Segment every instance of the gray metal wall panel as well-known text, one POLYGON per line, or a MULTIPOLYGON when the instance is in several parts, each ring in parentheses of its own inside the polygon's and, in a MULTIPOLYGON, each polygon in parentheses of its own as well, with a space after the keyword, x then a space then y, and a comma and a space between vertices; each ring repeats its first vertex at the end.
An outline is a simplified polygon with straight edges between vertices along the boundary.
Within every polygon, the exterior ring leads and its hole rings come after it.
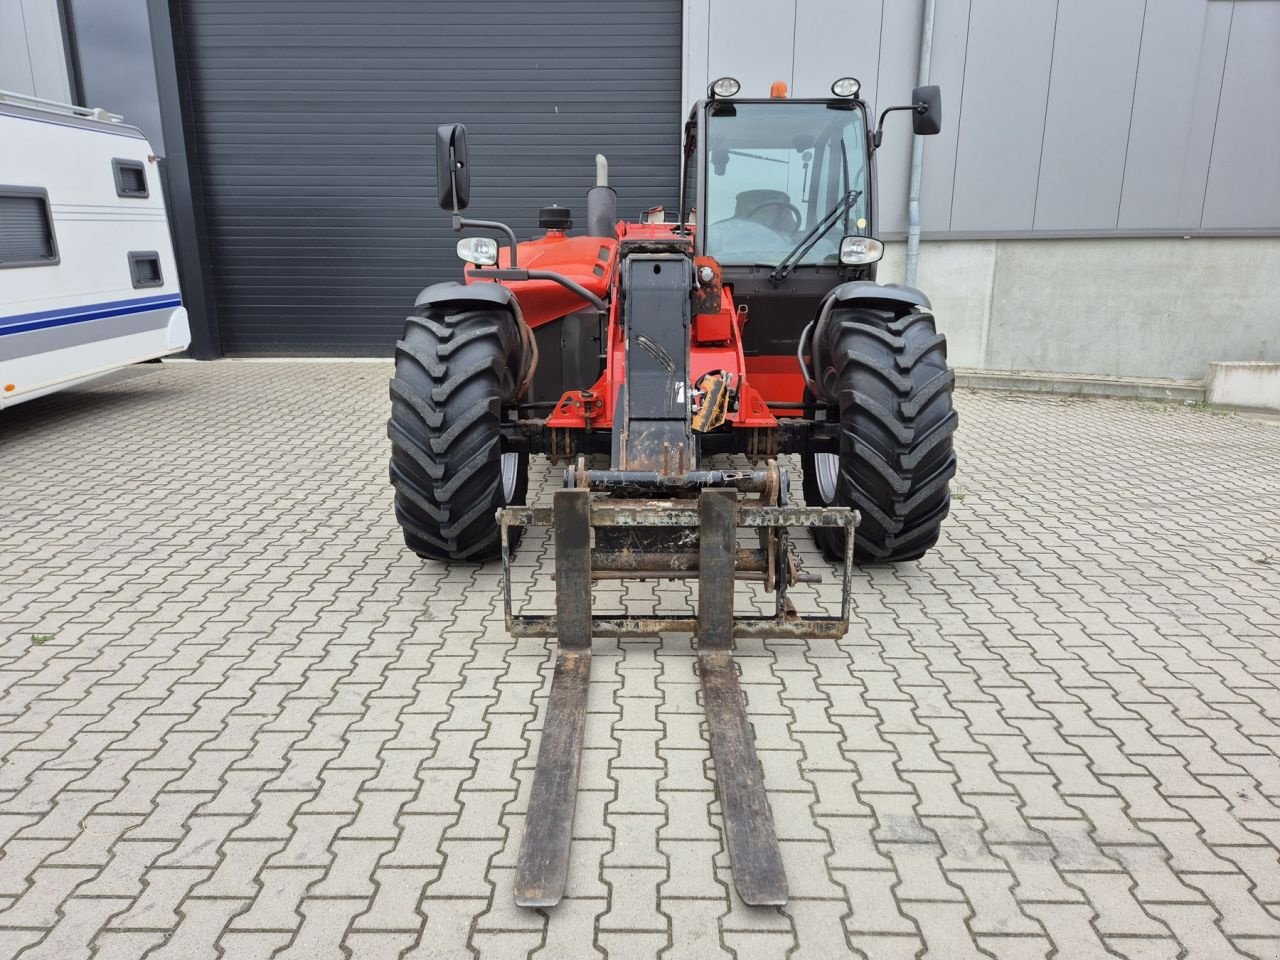
POLYGON ((1179 201, 1179 222, 1199 227, 1203 218, 1204 201, 1216 125, 1221 102, 1221 87, 1235 3, 1208 2, 1200 61, 1196 70, 1203 81, 1197 88, 1189 105, 1190 125, 1188 141, 1181 157, 1183 187, 1179 201))
POLYGON ((798 0, 796 20, 792 94, 798 97, 821 97, 829 95, 832 82, 842 76, 855 76, 863 84, 863 97, 874 103, 881 44, 881 17, 884 0, 798 0))
MULTIPOLYGON (((876 115, 887 106, 908 103, 917 78, 921 11, 918 4, 886 3, 883 15, 878 75, 873 105, 876 115)), ((901 234, 907 230, 907 196, 909 184, 912 133, 909 113, 896 113, 889 116, 882 145, 876 156, 878 189, 881 200, 877 220, 877 231, 887 235, 901 234)))
POLYGON ((62 102, 71 102, 70 78, 57 0, 20 0, 29 53, 34 95, 62 102))
POLYGON ((730 75, 741 81, 743 97, 768 97, 771 83, 777 79, 793 84, 793 43, 796 36, 797 0, 710 0, 710 27, 712 39, 708 55, 708 80, 730 75))
POLYGON ((0 88, 31 96, 36 96, 24 21, 21 4, 6 2, 0 4, 0 88))
POLYGON ((1145 0, 1069 0, 1058 7, 1050 82, 1033 225, 1036 230, 1108 230, 1117 224, 1145 0))
POLYGON ((1275 93, 1280 87, 1280 2, 1237 2, 1233 13, 1201 224, 1202 228, 1274 228, 1280 224, 1280 131, 1275 104, 1275 93))
POLYGON ((72 100, 66 54, 56 0, 0 0, 0 89, 67 103, 72 100))
MULTIPOLYGON (((931 80, 943 86, 944 133, 926 141, 921 226, 928 235, 1107 235, 1152 232, 1280 231, 1280 179, 1250 168, 1254 157, 1280 154, 1278 126, 1250 121, 1259 110, 1257 90, 1275 89, 1280 68, 1280 0, 948 0, 936 4, 931 80)), ((692 100, 715 75, 727 73, 743 78, 749 93, 763 92, 770 79, 792 77, 795 95, 821 95, 832 77, 850 72, 862 79, 866 100, 878 110, 904 96, 914 81, 922 0, 785 0, 780 6, 764 0, 689 0, 687 47, 703 53, 687 55, 686 93, 692 100)), ((891 121, 880 156, 880 231, 891 238, 905 230, 910 139, 891 121)))
POLYGON ((1148 229, 1193 229, 1199 226, 1232 4, 1202 0, 1147 0, 1137 80, 1129 132, 1118 227, 1123 230, 1148 229))
POLYGON ((1055 0, 974 0, 971 10, 950 228, 957 231, 989 231, 1030 230, 1033 223, 1056 9, 1055 0))
MULTIPOLYGON (((954 0, 936 5, 930 75, 931 82, 941 86, 943 110, 942 130, 939 134, 925 139, 921 199, 921 226, 923 231, 944 232, 950 228, 958 137, 961 124, 967 44, 970 15, 970 0, 954 0)), ((890 198, 883 198, 881 203, 892 202, 890 198)), ((897 201, 905 207, 905 197, 897 201)))
POLYGON ((182 4, 224 348, 229 352, 388 352, 417 289, 430 282, 461 277, 448 217, 435 204, 433 141, 435 125, 454 120, 467 123, 471 141, 473 217, 506 219, 523 238, 536 232, 536 209, 554 201, 570 207, 581 225, 597 150, 608 155, 622 215, 631 218, 655 202, 674 206, 678 177, 681 40, 680 0, 604 5, 590 0, 495 0, 482 8, 463 2, 404 3, 381 0, 330 4, 307 0, 185 0, 182 4))
POLYGON ((681 118, 687 117, 693 104, 704 95, 708 81, 708 57, 711 38, 710 17, 710 0, 684 0, 683 42, 684 58, 682 73, 683 98, 681 118))

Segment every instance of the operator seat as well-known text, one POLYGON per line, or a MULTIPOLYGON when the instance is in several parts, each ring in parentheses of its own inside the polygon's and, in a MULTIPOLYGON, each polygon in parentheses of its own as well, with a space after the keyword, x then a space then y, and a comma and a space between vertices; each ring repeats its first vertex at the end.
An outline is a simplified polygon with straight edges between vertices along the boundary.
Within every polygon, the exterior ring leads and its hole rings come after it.
POLYGON ((738 193, 736 197, 734 217, 749 219, 781 233, 791 234, 800 227, 789 207, 792 201, 788 192, 780 190, 759 188, 746 190, 738 193), (749 213, 766 203, 771 204, 748 218, 749 213))

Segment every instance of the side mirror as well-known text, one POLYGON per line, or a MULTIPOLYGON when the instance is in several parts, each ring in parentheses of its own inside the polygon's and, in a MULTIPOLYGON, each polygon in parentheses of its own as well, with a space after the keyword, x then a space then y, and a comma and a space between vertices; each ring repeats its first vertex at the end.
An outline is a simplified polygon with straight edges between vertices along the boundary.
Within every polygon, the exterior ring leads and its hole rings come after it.
POLYGON ((936 84, 914 87, 911 104, 887 107, 881 112, 877 128, 871 136, 872 149, 878 149, 882 144, 885 119, 890 112, 910 110, 912 114, 913 130, 916 135, 931 135, 939 133, 941 129, 941 98, 940 89, 936 84))
POLYGON ((932 135, 940 133, 942 120, 940 87, 936 85, 927 85, 914 88, 912 98, 914 108, 912 116, 914 134, 919 135, 932 135))
POLYGON ((456 213, 469 205, 469 171, 466 132, 465 126, 456 123, 438 126, 436 133, 436 164, 439 204, 444 210, 456 213))

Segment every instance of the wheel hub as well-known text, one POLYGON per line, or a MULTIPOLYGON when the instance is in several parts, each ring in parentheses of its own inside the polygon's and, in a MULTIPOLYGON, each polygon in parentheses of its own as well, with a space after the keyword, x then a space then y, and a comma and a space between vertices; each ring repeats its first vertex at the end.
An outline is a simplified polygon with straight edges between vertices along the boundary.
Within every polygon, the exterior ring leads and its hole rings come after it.
POLYGON ((838 487, 840 466, 838 455, 827 453, 816 453, 814 457, 815 476, 820 494, 824 505, 832 505, 836 500, 838 487))
POLYGON ((501 454, 501 462, 500 466, 502 487, 503 502, 509 505, 513 502, 518 483, 519 467, 519 453, 508 453, 501 454))

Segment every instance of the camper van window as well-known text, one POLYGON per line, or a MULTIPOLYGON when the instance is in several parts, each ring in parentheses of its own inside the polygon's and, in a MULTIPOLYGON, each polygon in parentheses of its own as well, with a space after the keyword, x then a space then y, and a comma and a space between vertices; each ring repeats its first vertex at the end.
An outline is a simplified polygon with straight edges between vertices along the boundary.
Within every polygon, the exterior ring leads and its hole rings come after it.
POLYGON ((149 194, 145 167, 141 162, 119 159, 113 159, 112 163, 117 196, 132 198, 147 198, 149 194))
POLYGON ((0 186, 0 269, 16 267, 49 266, 59 262, 47 193, 43 189, 0 186))

